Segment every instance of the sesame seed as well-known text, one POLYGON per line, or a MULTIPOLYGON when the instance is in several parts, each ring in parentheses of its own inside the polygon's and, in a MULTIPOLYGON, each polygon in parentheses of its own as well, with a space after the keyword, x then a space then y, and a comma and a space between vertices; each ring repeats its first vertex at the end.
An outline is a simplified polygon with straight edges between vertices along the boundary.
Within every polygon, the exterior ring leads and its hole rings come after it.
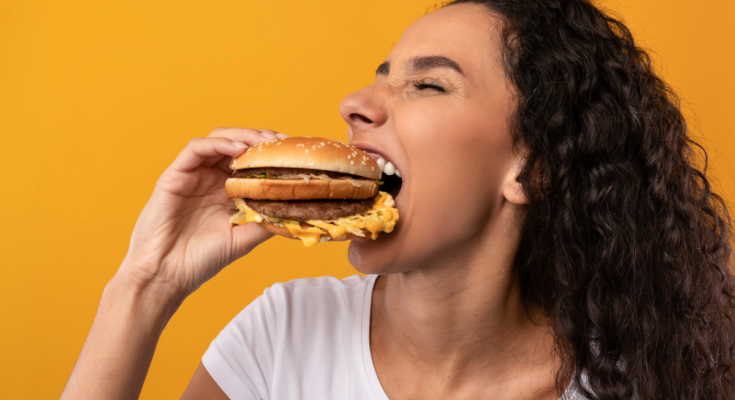
POLYGON ((351 157, 349 154, 347 157, 348 161, 351 157))
POLYGON ((314 145, 312 147, 313 150, 316 150, 316 147, 318 146, 314 145))
POLYGON ((275 145, 280 145, 282 143, 280 142, 279 142, 275 145))
POLYGON ((354 165, 354 161, 351 161, 351 165, 354 165))
POLYGON ((325 146, 325 143, 323 142, 320 143, 321 146, 325 146))
POLYGON ((315 165, 315 162, 311 162, 310 165, 313 165, 311 166, 315 165))
POLYGON ((308 155, 309 151, 307 148, 305 151, 308 155))
POLYGON ((374 171, 374 167, 371 166, 371 171, 374 171))
POLYGON ((366 165, 366 162, 364 161, 362 161, 362 165, 366 165))

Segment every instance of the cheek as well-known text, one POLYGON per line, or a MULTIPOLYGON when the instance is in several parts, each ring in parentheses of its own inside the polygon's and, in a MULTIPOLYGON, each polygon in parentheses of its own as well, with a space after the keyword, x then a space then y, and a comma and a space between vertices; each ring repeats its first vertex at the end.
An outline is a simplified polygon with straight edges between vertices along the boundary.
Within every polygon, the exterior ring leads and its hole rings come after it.
MULTIPOLYGON (((432 192, 439 197, 456 201, 465 198, 494 196, 500 194, 500 186, 512 159, 512 145, 508 131, 505 112, 493 107, 468 107, 463 107, 421 107, 415 106, 416 110, 405 109, 412 118, 399 119, 396 115, 396 130, 400 135, 410 168, 412 198, 414 190, 422 192, 415 194, 422 196, 432 192), (423 116, 415 117, 420 111, 423 116)), ((417 202, 424 199, 413 198, 411 202, 417 202)))
POLYGON ((396 116, 396 130, 401 133, 402 142, 405 148, 411 171, 409 216, 406 221, 410 231, 410 236, 426 246, 439 246, 443 235, 464 239, 482 229, 502 202, 501 186, 512 159, 512 148, 504 111, 490 107, 463 108, 441 107, 429 107, 431 112, 424 114, 423 118, 410 118, 402 121, 396 116))

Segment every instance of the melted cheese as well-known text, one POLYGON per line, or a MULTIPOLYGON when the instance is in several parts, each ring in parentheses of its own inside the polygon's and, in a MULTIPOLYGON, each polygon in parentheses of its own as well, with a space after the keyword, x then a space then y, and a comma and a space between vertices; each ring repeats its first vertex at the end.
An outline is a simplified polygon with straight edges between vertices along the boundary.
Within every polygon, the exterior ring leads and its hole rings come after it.
POLYGON ((346 237, 347 228, 341 226, 337 226, 324 221, 310 220, 305 222, 309 224, 325 230, 328 232, 332 239, 337 240, 344 240, 346 237))
POLYGON ((242 199, 236 198, 234 200, 235 204, 238 209, 238 213, 230 217, 229 222, 233 224, 241 225, 250 222, 262 222, 264 218, 259 214, 247 206, 242 199))
POLYGON ((285 227, 294 238, 301 239, 305 247, 310 247, 319 242, 324 231, 318 228, 314 227, 305 229, 301 227, 299 221, 295 223, 286 223, 285 227))
POLYGON ((310 220, 305 222, 326 230, 334 240, 344 240, 346 232, 348 232, 360 237, 364 237, 363 229, 369 231, 373 240, 377 239, 379 232, 391 233, 394 228, 396 223, 399 219, 398 211, 395 207, 395 202, 390 194, 383 192, 379 192, 375 199, 372 208, 363 214, 348 217, 330 221, 316 221, 310 220))
POLYGON ((395 207, 395 202, 389 193, 379 192, 371 209, 364 213, 334 220, 326 221, 315 220, 303 221, 315 227, 302 229, 298 220, 283 220, 261 215, 248 207, 242 199, 234 199, 239 212, 230 218, 230 224, 242 224, 250 222, 261 222, 265 219, 278 226, 285 226, 294 238, 301 239, 305 246, 310 247, 323 239, 322 235, 328 234, 333 240, 344 240, 348 232, 360 237, 364 237, 363 229, 369 231, 373 240, 377 239, 379 232, 391 233, 399 219, 398 211, 395 207))

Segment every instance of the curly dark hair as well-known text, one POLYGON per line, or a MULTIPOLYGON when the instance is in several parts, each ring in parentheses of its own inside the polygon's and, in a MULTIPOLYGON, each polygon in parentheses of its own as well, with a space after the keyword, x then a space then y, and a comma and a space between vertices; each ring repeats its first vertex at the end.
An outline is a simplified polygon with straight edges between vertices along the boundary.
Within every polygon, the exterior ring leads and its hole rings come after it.
POLYGON ((691 138, 674 92, 655 72, 649 55, 636 44, 628 27, 585 0, 458 0, 444 5, 471 3, 482 5, 502 22, 503 67, 517 90, 516 107, 510 124, 516 147, 526 158, 519 178, 529 202, 515 267, 527 302, 541 307, 549 316, 556 334, 556 349, 562 361, 555 384, 560 392, 572 381, 581 392, 588 399, 735 399, 735 281, 732 268, 732 225, 724 200, 713 192, 707 176, 707 152, 691 138))

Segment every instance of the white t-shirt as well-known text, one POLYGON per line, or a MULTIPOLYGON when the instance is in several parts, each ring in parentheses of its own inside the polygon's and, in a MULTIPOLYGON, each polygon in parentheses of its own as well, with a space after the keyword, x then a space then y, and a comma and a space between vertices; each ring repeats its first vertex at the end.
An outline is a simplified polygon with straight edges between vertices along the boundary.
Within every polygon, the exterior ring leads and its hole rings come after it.
MULTIPOLYGON (((354 275, 342 280, 331 277, 300 279, 285 283, 278 283, 267 289, 231 321, 211 344, 202 359, 205 368, 231 400, 389 400, 379 382, 372 360, 369 344, 370 315, 373 286, 377 275, 362 276, 354 275)), ((572 393, 565 393, 567 399, 575 399, 572 393)))

